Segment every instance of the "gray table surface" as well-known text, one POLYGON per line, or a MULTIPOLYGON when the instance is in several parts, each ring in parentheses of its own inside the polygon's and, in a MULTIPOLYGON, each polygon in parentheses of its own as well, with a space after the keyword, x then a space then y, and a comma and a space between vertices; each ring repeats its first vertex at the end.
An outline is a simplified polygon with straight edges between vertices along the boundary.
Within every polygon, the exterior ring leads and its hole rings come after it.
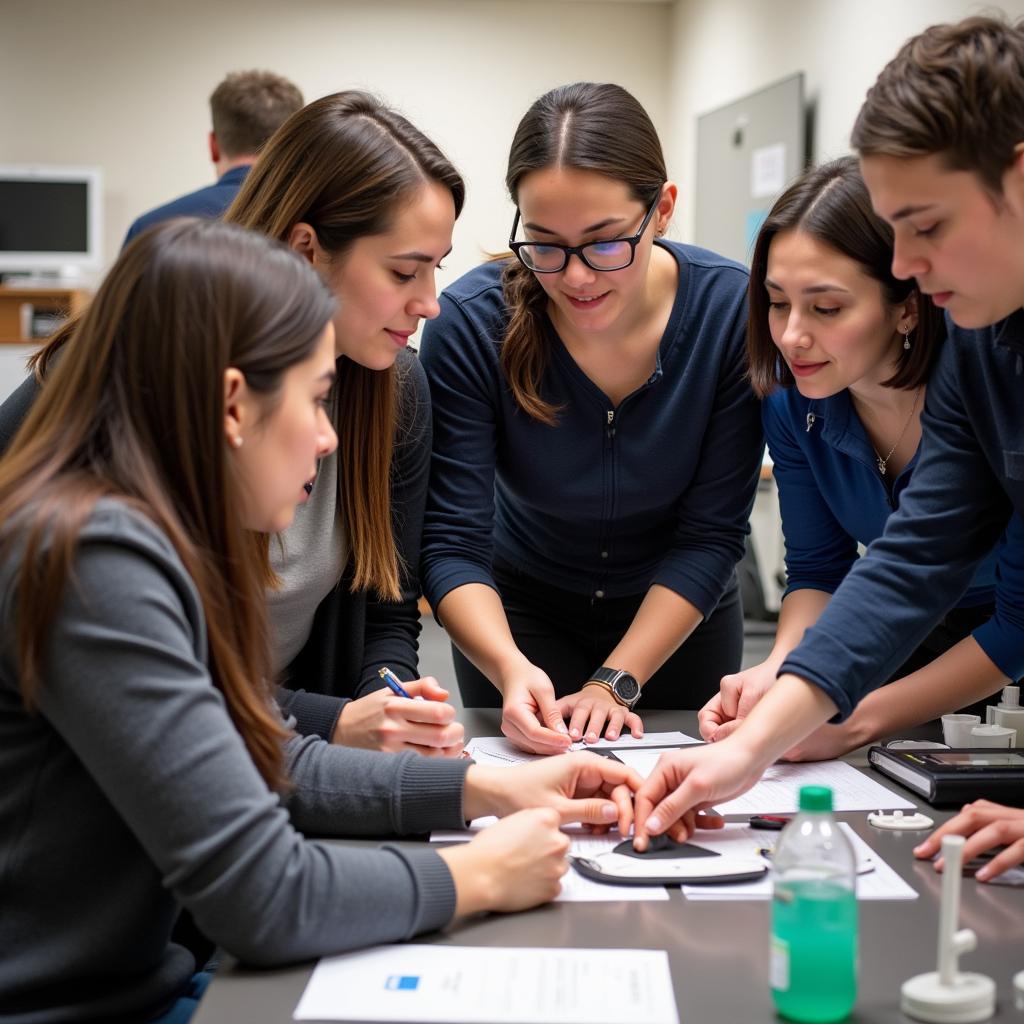
MULTIPOLYGON (((461 922, 417 941, 446 945, 667 949, 681 1024, 754 1024, 776 1020, 768 982, 769 902, 688 902, 673 888, 668 903, 554 903, 517 915, 489 915, 461 922)), ((914 901, 862 902, 859 906, 860 967, 858 999, 850 1022, 907 1022, 899 1007, 900 986, 909 976, 935 969, 940 877, 929 864, 913 860, 911 849, 927 832, 886 832, 867 825, 866 814, 839 814, 921 895, 914 901)), ((1024 889, 980 884, 966 877, 962 885, 960 927, 976 931, 978 950, 961 958, 961 969, 989 974, 997 984, 998 1004, 994 1021, 1024 1023, 1024 1014, 1014 1009, 1012 977, 1024 967, 1024 889)), ((288 1024, 310 975, 312 962, 280 970, 248 970, 227 959, 218 971, 193 1020, 197 1024, 288 1024)), ((678 729, 697 736, 695 714, 686 712, 647 712, 644 717, 648 731, 678 729)), ((461 716, 468 737, 499 734, 497 712, 467 710, 461 716)), ((950 814, 920 805, 938 822, 950 814)), ((867 766, 863 751, 847 758, 860 767, 867 766)), ((914 800, 915 795, 882 778, 886 784, 914 800)))

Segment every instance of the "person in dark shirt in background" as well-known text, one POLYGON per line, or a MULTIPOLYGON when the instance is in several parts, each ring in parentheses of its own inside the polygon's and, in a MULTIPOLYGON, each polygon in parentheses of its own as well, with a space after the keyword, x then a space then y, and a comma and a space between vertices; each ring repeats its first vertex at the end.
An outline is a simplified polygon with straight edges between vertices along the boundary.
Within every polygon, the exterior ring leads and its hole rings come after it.
POLYGON ((143 214, 134 221, 127 232, 124 244, 152 225, 177 216, 219 217, 233 201, 248 171, 263 145, 285 120, 304 105, 302 93, 291 81, 269 71, 252 70, 230 72, 210 96, 212 128, 208 136, 209 151, 219 179, 214 183, 182 196, 143 214))

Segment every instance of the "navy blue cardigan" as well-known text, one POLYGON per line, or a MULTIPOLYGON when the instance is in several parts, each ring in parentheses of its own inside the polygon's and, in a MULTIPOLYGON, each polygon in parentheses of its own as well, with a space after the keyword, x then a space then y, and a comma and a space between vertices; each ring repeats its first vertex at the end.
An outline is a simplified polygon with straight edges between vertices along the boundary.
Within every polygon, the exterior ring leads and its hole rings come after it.
POLYGON ((1006 319, 982 331, 961 329, 947 321, 948 335, 929 383, 923 414, 920 454, 911 479, 884 530, 849 573, 814 626, 781 666, 780 672, 792 672, 821 687, 838 706, 838 720, 846 718, 863 695, 889 678, 966 589, 979 562, 989 554, 1006 528, 1006 538, 1000 550, 995 616, 973 635, 1002 673, 1013 679, 1024 674, 1024 406, 1024 310, 1006 319))
MULTIPOLYGON (((807 399, 795 386, 778 390, 764 400, 762 407, 765 435, 774 466, 786 544, 787 592, 807 588, 833 593, 857 560, 857 543, 867 545, 883 533, 888 517, 898 505, 916 467, 920 448, 899 474, 891 478, 891 491, 877 470, 876 455, 847 390, 823 399, 807 399)), ((972 607, 993 601, 996 582, 996 552, 992 552, 981 562, 958 606, 972 607)))
POLYGON ((504 263, 488 263, 470 272, 441 294, 441 315, 425 327, 422 354, 434 407, 434 450, 423 540, 423 588, 434 607, 451 589, 474 581, 494 586, 491 568, 494 553, 532 576, 570 591, 598 598, 640 594, 660 583, 689 600, 707 618, 725 592, 742 552, 763 449, 758 403, 745 378, 744 356, 747 273, 743 267, 705 250, 659 241, 675 257, 679 270, 678 292, 650 379, 616 407, 582 371, 549 324, 550 360, 541 383, 542 397, 560 408, 557 425, 548 427, 518 409, 499 364, 499 351, 508 316, 499 282, 504 263))

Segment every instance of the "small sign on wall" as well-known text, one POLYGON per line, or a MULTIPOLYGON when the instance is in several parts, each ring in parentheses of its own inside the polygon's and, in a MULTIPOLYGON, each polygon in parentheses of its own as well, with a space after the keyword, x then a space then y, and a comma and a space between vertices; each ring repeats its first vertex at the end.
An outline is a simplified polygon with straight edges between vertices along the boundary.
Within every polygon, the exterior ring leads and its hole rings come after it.
POLYGON ((783 142, 754 149, 751 156, 751 197, 755 199, 774 196, 781 192, 786 182, 786 148, 783 142))

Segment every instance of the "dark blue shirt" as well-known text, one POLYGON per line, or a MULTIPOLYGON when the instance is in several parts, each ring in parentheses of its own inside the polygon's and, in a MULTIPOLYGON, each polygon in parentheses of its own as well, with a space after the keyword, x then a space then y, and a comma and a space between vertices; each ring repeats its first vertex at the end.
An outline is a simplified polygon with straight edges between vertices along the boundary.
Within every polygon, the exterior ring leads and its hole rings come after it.
POLYGON ((499 352, 508 317, 500 282, 503 263, 488 263, 470 272, 441 294, 441 315, 425 327, 422 357, 430 385, 434 414, 434 449, 423 541, 423 589, 434 607, 453 588, 473 582, 494 586, 491 570, 493 554, 551 585, 598 598, 641 594, 657 582, 691 601, 706 618, 720 601, 742 552, 763 449, 758 403, 746 381, 744 355, 747 273, 741 266, 702 249, 659 241, 677 259, 678 291, 650 378, 616 407, 580 368, 548 322, 549 362, 541 382, 541 395, 560 409, 556 426, 547 426, 519 410, 499 364, 499 352))
MULTIPOLYGON (((774 465, 786 545, 787 592, 808 588, 833 593, 856 561, 858 544, 867 545, 882 534, 890 514, 897 507, 917 463, 920 450, 891 482, 891 492, 877 470, 877 456, 846 389, 825 399, 807 399, 795 386, 778 390, 763 401, 762 411, 765 434, 774 465)), ((993 551, 979 566, 959 604, 967 608, 994 600, 997 555, 993 551)))
POLYGON ((822 688, 837 705, 840 719, 847 717, 861 697, 890 676, 966 589, 976 568, 1007 530, 999 555, 995 616, 973 635, 1002 673, 1013 679, 1024 674, 1024 436, 1024 312, 1020 311, 994 326, 972 332, 947 323, 949 333, 930 381, 922 418, 922 439, 916 467, 882 536, 873 542, 834 594, 827 608, 779 670, 802 676, 822 688))
POLYGON ((140 233, 156 223, 176 217, 191 216, 210 218, 217 218, 225 212, 234 199, 251 166, 244 165, 227 170, 215 183, 171 201, 142 215, 133 222, 126 235, 123 245, 126 245, 140 233))

